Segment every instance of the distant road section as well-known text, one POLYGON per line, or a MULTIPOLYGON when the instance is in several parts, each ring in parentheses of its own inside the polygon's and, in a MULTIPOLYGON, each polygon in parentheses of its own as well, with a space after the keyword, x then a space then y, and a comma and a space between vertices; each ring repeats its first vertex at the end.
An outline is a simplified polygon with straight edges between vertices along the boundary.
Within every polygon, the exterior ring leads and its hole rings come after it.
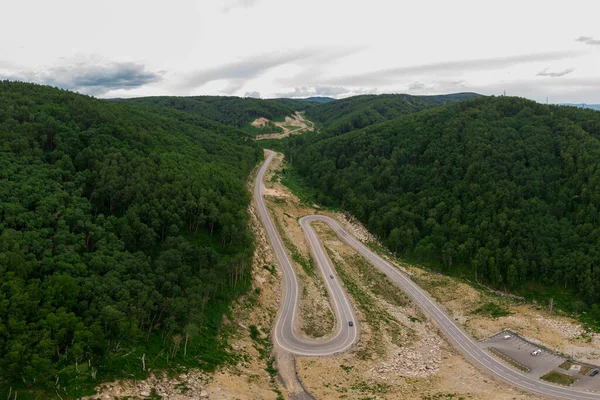
POLYGON ((319 356, 329 355, 348 350, 359 337, 359 325, 352 307, 343 288, 337 279, 327 279, 332 274, 335 278, 335 273, 315 232, 310 225, 313 221, 320 221, 329 225, 339 238, 353 248, 411 297, 412 301, 421 307, 454 347, 479 368, 486 370, 516 387, 541 395, 556 399, 575 400, 600 400, 600 394, 580 391, 572 388, 553 385, 528 376, 513 369, 487 353, 480 344, 459 327, 433 299, 429 294, 419 287, 405 274, 365 246, 336 221, 329 217, 321 215, 312 215, 301 218, 300 223, 308 239, 313 257, 326 284, 336 316, 337 326, 333 337, 326 340, 312 341, 298 337, 294 329, 295 315, 298 303, 298 281, 281 239, 271 219, 263 199, 263 177, 275 153, 267 149, 267 158, 260 169, 255 181, 254 196, 258 207, 259 213, 284 275, 284 298, 275 327, 274 340, 283 348, 295 354, 319 356), (349 326, 348 321, 353 321, 354 326, 349 326))

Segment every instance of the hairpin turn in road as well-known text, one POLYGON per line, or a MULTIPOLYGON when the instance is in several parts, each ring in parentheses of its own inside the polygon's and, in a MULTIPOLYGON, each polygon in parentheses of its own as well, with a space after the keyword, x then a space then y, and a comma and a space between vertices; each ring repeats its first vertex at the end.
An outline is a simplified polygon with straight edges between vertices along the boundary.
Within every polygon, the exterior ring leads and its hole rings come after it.
POLYGON ((295 333, 294 323, 298 302, 298 281, 281 239, 272 221, 263 199, 263 177, 275 153, 266 149, 267 157, 260 169, 255 180, 254 195, 259 214, 284 275, 284 294, 274 332, 274 339, 279 346, 295 354, 314 356, 324 356, 342 352, 350 348, 358 339, 360 327, 348 297, 338 279, 326 279, 335 273, 319 239, 310 224, 316 220, 328 224, 338 237, 352 247, 400 288, 409 295, 414 302, 421 307, 454 347, 476 366, 491 373, 516 387, 551 398, 570 400, 600 400, 600 393, 584 392, 568 387, 553 385, 528 376, 513 369, 487 353, 476 340, 471 337, 450 318, 437 302, 406 275, 390 263, 370 250, 354 237, 332 218, 321 215, 310 215, 300 219, 300 223, 310 244, 312 254, 326 284, 337 321, 336 332, 327 340, 313 341, 304 339, 295 333), (353 327, 348 323, 353 321, 353 327))

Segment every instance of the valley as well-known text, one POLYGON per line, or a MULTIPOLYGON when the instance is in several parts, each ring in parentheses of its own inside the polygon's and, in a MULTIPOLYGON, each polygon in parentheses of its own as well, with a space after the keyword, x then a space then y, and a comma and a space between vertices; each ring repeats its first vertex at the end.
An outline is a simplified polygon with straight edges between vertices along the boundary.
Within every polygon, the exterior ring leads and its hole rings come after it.
POLYGON ((103 101, 45 87, 3 82, 0 134, 3 138, 0 237, 3 298, 0 314, 1 390, 11 400, 48 396, 52 398, 278 399, 345 398, 418 399, 456 398, 475 399, 597 399, 599 380, 589 375, 600 362, 594 268, 598 178, 591 156, 598 152, 599 119, 594 111, 532 104, 522 99, 483 97, 470 93, 441 96, 382 95, 358 97, 324 103, 286 99, 261 100, 202 96, 187 98, 164 97, 103 101), (42 350, 49 345, 59 349, 55 354, 42 350), (42 307, 17 306, 36 302, 42 307), (272 145, 281 152, 261 149, 272 145))

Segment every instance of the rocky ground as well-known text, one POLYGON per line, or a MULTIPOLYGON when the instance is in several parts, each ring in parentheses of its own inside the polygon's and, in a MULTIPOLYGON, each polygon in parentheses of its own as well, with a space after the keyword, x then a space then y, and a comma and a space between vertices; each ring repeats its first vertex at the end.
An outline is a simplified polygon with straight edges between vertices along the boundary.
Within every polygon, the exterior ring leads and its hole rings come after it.
POLYGON ((600 365, 600 335, 586 330, 579 322, 572 318, 562 315, 557 312, 550 314, 547 308, 509 296, 503 296, 478 289, 459 279, 428 272, 414 266, 403 264, 403 267, 445 307, 455 319, 459 321, 468 332, 476 338, 482 340, 504 329, 509 329, 515 331, 528 340, 572 357, 577 360, 600 365), (509 315, 495 318, 479 314, 475 312, 482 304, 492 303, 509 312, 509 315))
MULTIPOLYGON (((314 124, 303 117, 302 113, 297 112, 291 117, 286 115, 284 122, 273 122, 273 124, 281 128, 283 132, 281 133, 264 134, 256 136, 256 140, 267 139, 280 139, 290 135, 291 133, 298 134, 308 131, 314 131, 314 124), (287 127, 296 127, 292 130, 287 127), (299 128, 305 128, 303 129, 297 129, 299 128)), ((252 126, 259 127, 265 127, 270 121, 265 118, 259 118, 251 123, 252 126)))

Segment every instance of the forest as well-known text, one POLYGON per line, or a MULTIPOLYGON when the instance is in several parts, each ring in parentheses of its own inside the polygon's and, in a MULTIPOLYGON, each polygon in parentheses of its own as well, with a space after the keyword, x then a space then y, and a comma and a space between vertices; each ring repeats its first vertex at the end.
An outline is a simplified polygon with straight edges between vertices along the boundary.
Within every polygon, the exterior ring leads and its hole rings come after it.
POLYGON ((249 270, 253 249, 247 210, 250 198, 246 185, 249 173, 263 154, 244 131, 173 110, 163 115, 143 105, 104 101, 62 90, 31 84, 1 81, 0 94, 0 387, 19 385, 72 397, 78 390, 114 377, 139 376, 143 368, 156 368, 178 362, 212 369, 229 355, 222 334, 222 318, 233 298, 249 289, 249 270))
POLYGON ((155 106, 154 110, 159 113, 164 113, 170 109, 183 112, 222 124, 242 129, 251 134, 272 133, 278 132, 282 130, 271 123, 262 129, 251 126, 250 123, 256 119, 262 117, 272 120, 282 120, 287 116, 293 115, 297 111, 302 111, 318 103, 317 102, 291 99, 267 99, 245 98, 226 96, 205 96, 183 97, 160 96, 129 99, 121 99, 117 101, 136 105, 155 106))
POLYGON ((337 135, 378 123, 393 119, 402 115, 420 111, 448 103, 457 102, 480 96, 474 93, 458 93, 449 95, 427 96, 415 96, 403 94, 359 95, 308 108, 306 112, 308 117, 325 128, 323 132, 332 135, 337 135))
MULTIPOLYGON (((573 292, 571 310, 588 311, 600 322, 600 172, 600 113, 590 110, 539 104, 525 99, 505 97, 482 97, 398 117, 392 120, 342 134, 329 132, 291 137, 285 145, 286 156, 293 161, 293 166, 319 194, 322 204, 339 206, 356 216, 392 251, 405 258, 414 260, 509 291, 524 291, 533 285, 569 289, 573 292)), ((333 102, 309 111, 312 115, 323 112, 323 106, 340 107, 333 102)))

